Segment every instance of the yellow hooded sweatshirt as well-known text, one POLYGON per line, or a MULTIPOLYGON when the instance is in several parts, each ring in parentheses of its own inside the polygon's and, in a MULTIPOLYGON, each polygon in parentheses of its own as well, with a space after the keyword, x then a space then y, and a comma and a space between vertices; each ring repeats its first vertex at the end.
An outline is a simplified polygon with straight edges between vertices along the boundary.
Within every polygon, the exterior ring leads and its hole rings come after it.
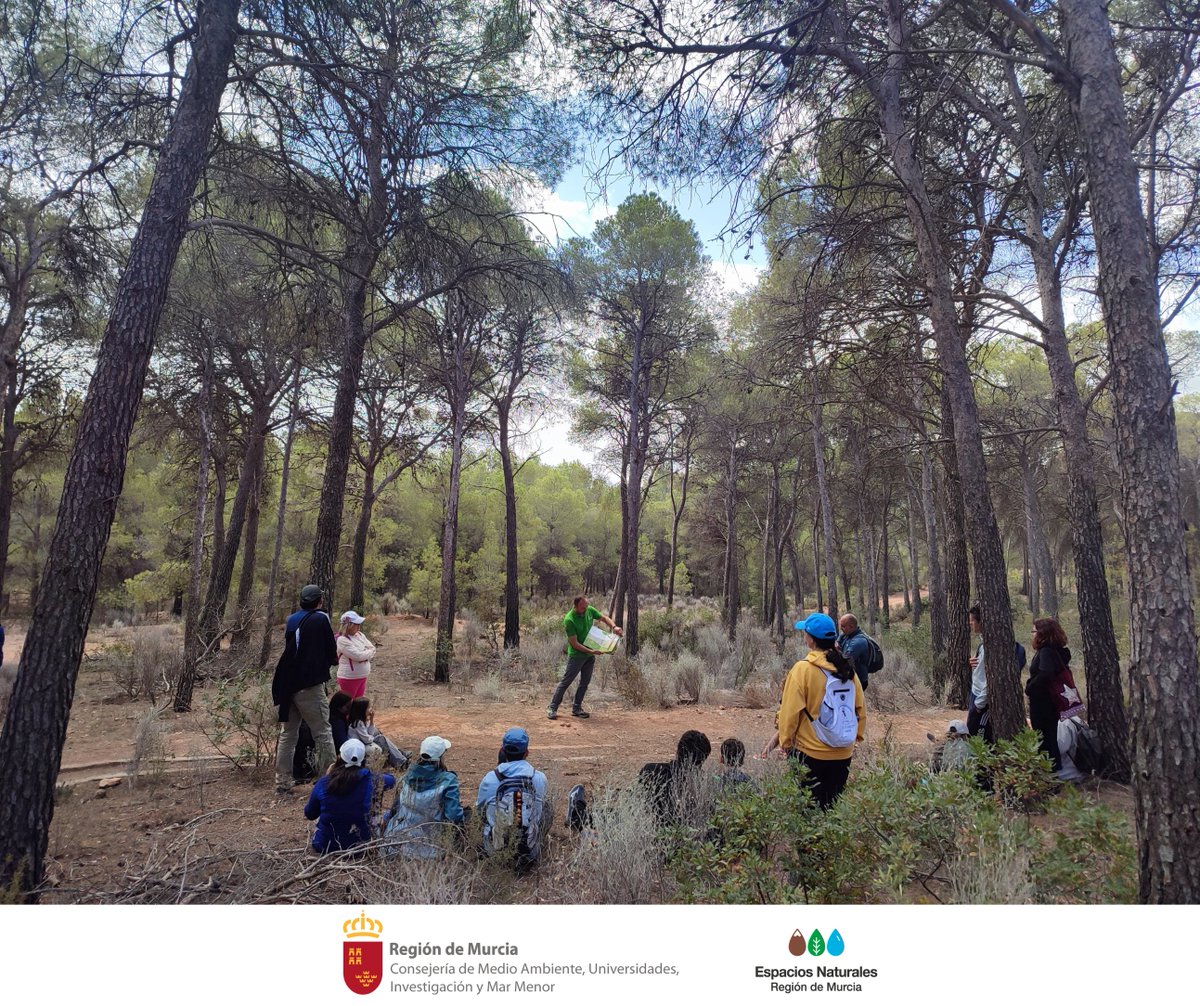
MULTIPOLYGON (((811 720, 819 717, 821 705, 825 694, 827 679, 823 671, 834 672, 834 666, 825 653, 813 649, 790 669, 783 685, 780 705, 776 719, 779 735, 779 747, 785 751, 797 750, 810 757, 821 760, 838 760, 852 758, 854 747, 831 748, 818 739, 812 727, 811 720)), ((856 743, 863 740, 866 717, 863 692, 857 675, 853 675, 855 690, 855 711, 858 722, 856 743)))

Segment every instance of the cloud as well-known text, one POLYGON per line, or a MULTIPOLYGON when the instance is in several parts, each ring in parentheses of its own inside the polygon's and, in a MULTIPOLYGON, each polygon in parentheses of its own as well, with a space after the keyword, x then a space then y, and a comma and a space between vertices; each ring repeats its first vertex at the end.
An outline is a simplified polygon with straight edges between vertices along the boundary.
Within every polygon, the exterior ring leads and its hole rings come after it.
POLYGON ((763 265, 751 262, 743 262, 733 263, 721 260, 714 260, 711 264, 712 270, 724 287, 727 292, 735 294, 742 293, 752 288, 763 274, 766 269, 763 265))
POLYGON ((577 236, 589 237, 597 222, 614 214, 616 208, 603 201, 590 202, 583 200, 569 199, 537 182, 529 182, 516 201, 529 226, 552 245, 577 236))

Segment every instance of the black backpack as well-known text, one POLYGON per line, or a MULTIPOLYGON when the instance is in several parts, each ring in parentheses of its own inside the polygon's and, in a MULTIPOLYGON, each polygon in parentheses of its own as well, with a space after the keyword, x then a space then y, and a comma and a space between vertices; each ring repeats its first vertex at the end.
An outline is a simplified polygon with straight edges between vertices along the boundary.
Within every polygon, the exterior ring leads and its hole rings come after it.
POLYGON ((882 670, 884 666, 884 658, 880 644, 864 632, 863 634, 868 644, 869 649, 868 664, 866 669, 868 674, 875 674, 882 670))
POLYGON ((1096 731, 1081 721, 1075 720, 1076 736, 1074 753, 1072 759, 1076 767, 1085 774, 1103 776, 1107 769, 1108 760, 1102 743, 1096 731))

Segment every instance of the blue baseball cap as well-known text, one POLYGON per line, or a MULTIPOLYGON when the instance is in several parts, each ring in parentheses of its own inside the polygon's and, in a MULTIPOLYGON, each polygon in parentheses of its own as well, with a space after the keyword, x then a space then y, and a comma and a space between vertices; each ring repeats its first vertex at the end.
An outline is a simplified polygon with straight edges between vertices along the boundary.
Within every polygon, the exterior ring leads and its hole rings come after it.
POLYGON ((837 632, 835 624, 829 616, 820 612, 814 612, 802 621, 797 621, 794 626, 795 629, 807 632, 813 639, 822 640, 830 640, 836 638, 837 632))
POLYGON ((509 755, 519 755, 527 752, 529 745, 529 736, 525 728, 513 727, 506 731, 502 739, 502 750, 509 755))

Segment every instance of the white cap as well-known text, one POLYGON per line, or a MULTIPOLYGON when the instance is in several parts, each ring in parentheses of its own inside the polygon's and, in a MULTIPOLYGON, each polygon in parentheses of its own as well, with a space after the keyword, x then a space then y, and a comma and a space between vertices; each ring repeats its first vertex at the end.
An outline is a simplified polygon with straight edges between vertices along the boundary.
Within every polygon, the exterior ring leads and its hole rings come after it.
POLYGON ((340 749, 340 758, 346 765, 353 766, 361 766, 365 757, 366 751, 364 744, 359 740, 352 738, 344 742, 340 749))
POLYGON ((343 622, 350 622, 354 624, 364 624, 365 618, 353 610, 349 610, 342 614, 340 621, 343 622))
POLYGON ((424 739, 420 747, 420 755, 432 761, 437 761, 441 759, 445 752, 451 748, 451 742, 437 735, 433 735, 424 739))

